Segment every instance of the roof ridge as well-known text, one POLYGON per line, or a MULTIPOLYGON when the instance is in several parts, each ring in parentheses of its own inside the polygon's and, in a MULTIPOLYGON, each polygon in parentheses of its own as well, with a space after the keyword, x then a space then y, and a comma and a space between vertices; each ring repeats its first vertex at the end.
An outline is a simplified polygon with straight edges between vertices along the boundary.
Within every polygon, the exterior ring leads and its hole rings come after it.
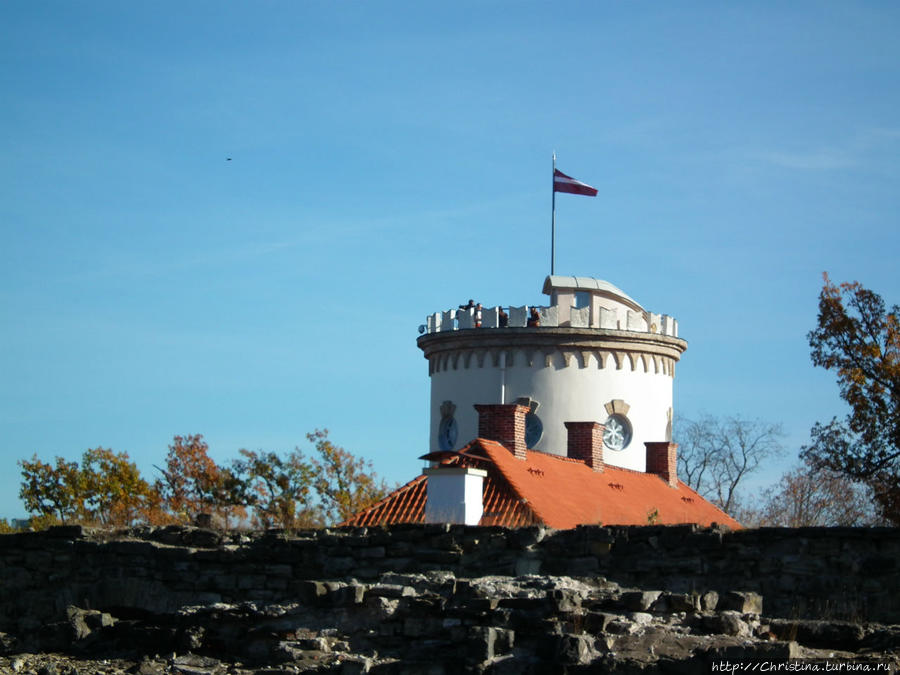
POLYGON ((577 458, 573 458, 566 455, 561 455, 545 451, 533 449, 526 449, 526 455, 529 453, 538 454, 560 460, 576 463, 584 463, 584 460, 577 458))
MULTIPOLYGON (((579 463, 586 464, 584 459, 574 458, 545 451, 529 449, 525 453, 530 453, 539 454, 543 456, 562 461, 573 463, 579 463)), ((629 472, 641 475, 658 475, 651 472, 643 471, 609 463, 605 461, 603 463, 604 470, 609 469, 629 472)))

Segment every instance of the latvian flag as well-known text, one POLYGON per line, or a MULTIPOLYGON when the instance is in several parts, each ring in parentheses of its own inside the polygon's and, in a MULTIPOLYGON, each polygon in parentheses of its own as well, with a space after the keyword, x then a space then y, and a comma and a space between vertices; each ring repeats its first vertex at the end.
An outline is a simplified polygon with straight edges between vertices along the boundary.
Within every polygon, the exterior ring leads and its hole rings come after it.
POLYGON ((597 196, 598 190, 584 183, 574 179, 558 170, 554 169, 553 188, 554 192, 560 192, 576 194, 588 196, 597 196))

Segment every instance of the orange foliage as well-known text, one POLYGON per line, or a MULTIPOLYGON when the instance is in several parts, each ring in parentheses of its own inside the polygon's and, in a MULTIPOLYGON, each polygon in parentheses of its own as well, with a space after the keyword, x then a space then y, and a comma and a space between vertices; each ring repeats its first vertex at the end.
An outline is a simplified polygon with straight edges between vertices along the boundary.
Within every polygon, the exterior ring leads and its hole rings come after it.
POLYGON ((825 273, 823 287, 819 297, 818 325, 808 336, 813 364, 836 372, 840 394, 852 410, 845 420, 832 419, 828 424, 817 423, 813 428, 811 445, 803 449, 803 457, 817 467, 827 468, 854 479, 866 482, 873 489, 883 517, 900 524, 900 317, 900 311, 896 305, 887 310, 881 297, 856 282, 834 285, 825 273))

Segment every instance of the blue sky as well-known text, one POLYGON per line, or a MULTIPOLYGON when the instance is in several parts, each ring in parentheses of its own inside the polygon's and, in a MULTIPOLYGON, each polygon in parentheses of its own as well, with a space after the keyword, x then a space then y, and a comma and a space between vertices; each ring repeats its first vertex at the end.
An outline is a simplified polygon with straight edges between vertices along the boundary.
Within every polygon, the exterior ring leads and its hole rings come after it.
POLYGON ((75 457, 97 445, 127 451, 150 478, 175 434, 204 433, 215 459, 229 461, 241 447, 281 451, 307 446, 305 432, 327 426, 334 441, 367 458, 391 482, 412 478, 427 447, 428 366, 414 342, 425 315, 475 298, 488 305, 538 303, 549 260, 551 150, 557 150, 559 169, 600 189, 596 199, 563 195, 557 201, 557 273, 607 278, 652 311, 673 314, 689 344, 675 379, 676 411, 759 418, 784 424, 792 457, 814 421, 844 413, 832 375, 811 367, 805 334, 813 327, 823 270, 837 280, 858 280, 893 303, 900 301, 897 267, 900 163, 900 6, 889 2, 629 3, 399 2, 119 3, 8 2, 0 5, 0 486, 0 517, 20 517, 18 458, 75 457))

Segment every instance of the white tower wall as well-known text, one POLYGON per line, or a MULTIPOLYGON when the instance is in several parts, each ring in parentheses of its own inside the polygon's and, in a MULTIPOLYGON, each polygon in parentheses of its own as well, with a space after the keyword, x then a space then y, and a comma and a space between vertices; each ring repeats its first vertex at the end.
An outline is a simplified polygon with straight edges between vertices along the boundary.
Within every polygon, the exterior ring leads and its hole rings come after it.
POLYGON ((546 366, 543 354, 528 366, 525 351, 514 352, 513 365, 503 368, 486 363, 480 368, 473 358, 467 368, 458 362, 457 368, 433 373, 431 384, 431 451, 439 450, 438 430, 442 417, 441 405, 445 400, 456 404, 455 416, 458 426, 457 449, 478 435, 478 418, 473 406, 478 403, 511 403, 524 396, 537 402, 537 414, 543 425, 543 435, 532 449, 565 456, 567 445, 566 421, 596 421, 605 423, 609 415, 607 404, 619 399, 628 406, 627 416, 632 425, 633 434, 629 445, 621 451, 605 450, 604 462, 640 471, 645 471, 645 441, 669 441, 673 394, 672 375, 656 371, 653 360, 649 359, 649 373, 644 370, 643 359, 637 358, 636 368, 632 371, 629 357, 625 356, 623 368, 617 369, 613 355, 606 355, 604 367, 599 369, 597 357, 589 356, 583 368, 574 356, 566 367, 564 355, 557 353, 546 366), (505 378, 505 396, 502 391, 505 378))

